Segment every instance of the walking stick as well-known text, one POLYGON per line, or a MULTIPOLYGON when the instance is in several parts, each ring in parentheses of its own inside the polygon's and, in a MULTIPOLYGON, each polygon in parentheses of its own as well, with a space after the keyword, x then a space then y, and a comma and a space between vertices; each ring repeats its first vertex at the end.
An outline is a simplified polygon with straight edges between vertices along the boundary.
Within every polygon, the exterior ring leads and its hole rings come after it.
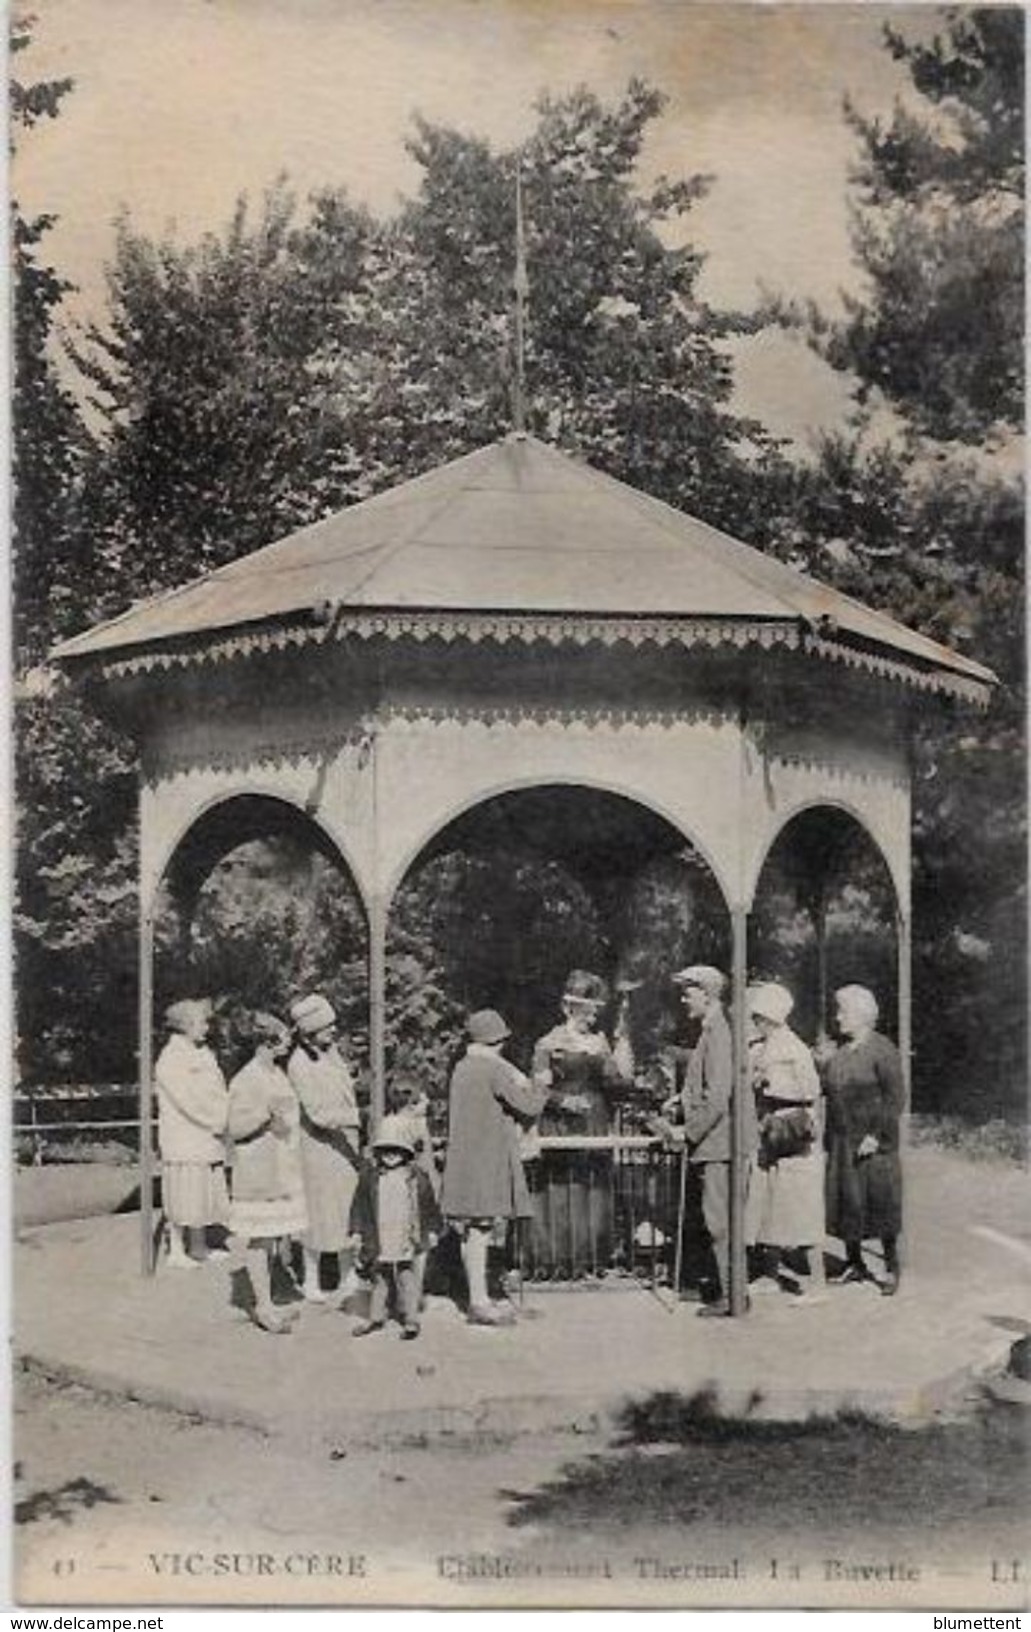
POLYGON ((673 1284, 674 1304, 679 1297, 683 1255, 683 1236, 686 1208, 686 1190, 687 1150, 686 1144, 681 1148, 680 1159, 679 1189, 674 1264, 674 1280, 673 1284))

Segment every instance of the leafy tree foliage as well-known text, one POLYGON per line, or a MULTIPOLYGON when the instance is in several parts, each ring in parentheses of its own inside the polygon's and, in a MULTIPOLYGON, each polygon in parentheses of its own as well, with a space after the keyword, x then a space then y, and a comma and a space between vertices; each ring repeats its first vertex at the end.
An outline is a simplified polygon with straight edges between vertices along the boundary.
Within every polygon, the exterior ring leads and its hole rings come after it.
POLYGON ((664 107, 661 93, 635 80, 621 103, 609 108, 585 88, 560 99, 541 98, 537 128, 519 152, 494 153, 486 142, 420 120, 408 148, 423 170, 420 187, 388 234, 382 310, 398 341, 383 348, 391 362, 378 399, 373 467, 391 469, 391 444, 407 446, 420 470, 502 434, 512 423, 515 183, 518 170, 524 194, 529 295, 526 354, 529 427, 662 497, 720 518, 728 489, 748 481, 754 445, 770 446, 759 425, 731 413, 732 368, 717 342, 743 323, 709 310, 697 292, 702 257, 688 245, 670 247, 669 239, 708 189, 711 178, 661 179, 644 195, 633 184, 647 128, 664 107))
POLYGON ((984 712, 966 704, 922 705, 915 719, 913 872, 915 1089, 918 1104, 986 1114, 990 1108, 1022 1114, 1025 1037, 1023 998, 1026 938, 1026 828, 1024 772, 1024 500, 1020 485, 971 453, 928 449, 917 441, 871 444, 858 432, 826 437, 813 464, 801 467, 792 478, 789 502, 771 520, 777 550, 844 591, 992 667, 1001 681, 984 712), (976 1081, 971 1078, 971 1054, 981 1056, 976 1081))
POLYGON ((855 371, 865 387, 876 387, 903 410, 917 430, 940 439, 975 441, 994 429, 1022 425, 1024 394, 1022 333, 1024 304, 1024 12, 1017 7, 987 6, 950 11, 946 31, 929 45, 912 43, 896 30, 886 30, 887 48, 906 66, 920 101, 916 109, 900 103, 887 124, 850 106, 847 115, 862 144, 855 170, 854 246, 871 288, 868 296, 846 300, 846 322, 816 324, 824 355, 837 367, 855 371))
POLYGON ((340 464, 350 458, 336 399, 337 378, 360 325, 357 296, 363 277, 371 224, 336 193, 314 197, 306 220, 297 224, 297 199, 282 185, 269 192, 254 223, 241 199, 224 236, 208 235, 196 247, 150 242, 122 220, 109 276, 109 323, 91 326, 74 352, 105 428, 92 469, 88 499, 96 528, 106 542, 100 577, 111 609, 224 564, 335 506, 341 498, 340 464), (333 335, 335 362, 325 361, 324 335, 333 335))
MULTIPOLYGON (((53 329, 55 315, 70 286, 42 256, 46 237, 56 218, 50 214, 26 215, 14 196, 10 205, 14 302, 13 315, 12 474, 13 496, 14 640, 16 665, 20 670, 40 659, 55 628, 83 613, 73 594, 77 572, 76 498, 85 438, 74 400, 59 378, 54 356, 53 329)), ((67 78, 27 84, 15 74, 10 83, 11 126, 15 144, 42 119, 54 118, 74 82, 67 78)), ((31 44, 32 19, 12 20, 10 42, 14 58, 31 44)))
POLYGON ((885 124, 846 109, 862 148, 855 174, 854 246, 870 292, 848 304, 843 324, 811 312, 810 337, 832 364, 855 374, 860 404, 876 389, 902 417, 903 435, 888 445, 872 446, 862 430, 825 440, 813 467, 801 473, 775 528, 839 586, 995 668, 1001 683, 984 715, 963 706, 923 718, 916 742, 914 890, 914 1015, 918 1088, 928 1103, 982 1115, 992 1107, 1023 1113, 1025 1072, 1026 876, 1024 582, 1024 494, 1004 455, 1023 414, 1024 16, 1013 7, 950 10, 944 34, 923 45, 887 29, 886 46, 908 69, 915 96, 885 124))
POLYGON ((29 1082, 122 1080, 131 1069, 136 999, 137 862, 136 839, 136 767, 131 749, 66 685, 20 698, 16 701, 14 773, 18 804, 13 927, 17 989, 17 1052, 20 1072, 29 1082))
MULTIPOLYGON (((53 640, 94 615, 88 551, 80 506, 89 437, 58 368, 55 322, 69 284, 45 258, 46 237, 56 218, 46 213, 28 217, 14 197, 11 203, 11 244, 14 281, 12 431, 14 620, 14 776, 18 799, 14 935, 18 990, 18 1066, 29 1080, 66 1080, 125 1071, 125 1027, 97 1026, 97 1012, 133 1015, 135 993, 135 772, 132 753, 61 680, 38 667, 53 640)), ((72 80, 29 82, 14 74, 9 95, 15 148, 40 120, 56 118, 72 80)), ((21 17, 11 24, 11 51, 16 61, 31 44, 33 20, 21 17)))
POLYGON ((109 316, 91 327, 74 352, 105 428, 87 492, 94 530, 105 542, 97 573, 110 609, 240 555, 291 528, 489 441, 511 426, 514 186, 518 163, 527 199, 531 313, 527 360, 533 425, 627 479, 719 520, 776 449, 759 425, 730 413, 731 366, 717 342, 738 324, 709 310, 696 294, 701 258, 689 247, 669 247, 665 238, 707 188, 707 177, 660 181, 643 197, 633 188, 642 142, 664 99, 635 81, 611 109, 585 90, 540 104, 538 128, 520 153, 494 153, 484 141, 418 120, 409 148, 423 172, 418 190, 393 221, 375 222, 333 191, 316 195, 303 207, 283 183, 267 196, 254 222, 242 199, 225 234, 186 247, 149 241, 122 222, 109 275, 109 316))

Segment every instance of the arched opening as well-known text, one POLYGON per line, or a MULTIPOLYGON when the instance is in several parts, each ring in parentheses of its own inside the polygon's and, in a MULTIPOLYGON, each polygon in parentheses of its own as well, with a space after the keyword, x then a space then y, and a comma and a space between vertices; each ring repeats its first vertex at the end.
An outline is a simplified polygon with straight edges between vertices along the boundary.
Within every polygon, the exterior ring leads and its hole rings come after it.
POLYGON ((878 998, 884 1031, 898 1039, 900 952, 897 896, 885 857, 858 818, 837 805, 811 805, 786 821, 770 846, 758 878, 750 924, 749 971, 756 978, 778 980, 790 988, 796 1000, 792 1026, 812 1041, 830 1029, 833 992, 842 985, 855 983, 868 987, 878 998))
POLYGON ((154 902, 154 1005, 157 1015, 176 997, 204 993, 216 1000, 216 1034, 227 1067, 235 1066, 236 1022, 243 1011, 261 1008, 285 1016, 293 999, 307 990, 322 989, 338 1010, 356 1068, 364 1077, 368 1069, 368 934, 365 910, 348 865, 324 829, 305 812, 287 801, 264 795, 238 795, 205 810, 180 839, 163 870, 154 902))
MULTIPOLYGON (((387 927, 392 988, 404 958, 417 960, 450 1008, 448 1049, 458 1040, 462 1016, 471 1008, 489 1005, 503 1009, 514 1033, 513 1057, 526 1064, 533 1038, 553 1022, 556 1000, 569 969, 584 966, 602 975, 612 988, 633 981, 632 1016, 635 1050, 643 1059, 672 1033, 678 1016, 669 976, 687 960, 729 965, 729 913, 718 883, 698 849, 669 821, 624 795, 566 783, 538 785, 492 796, 466 810, 433 836, 408 868, 393 895, 387 927)), ((394 1014, 388 1039, 388 1065, 409 1065, 416 1015, 394 1014)))
POLYGON ((659 1250, 671 1248, 677 1205, 674 1163, 645 1147, 650 1114, 664 1096, 659 1061, 670 1045, 683 1041, 684 1011, 670 977, 688 961, 730 966, 732 924, 720 886, 698 848, 668 820, 627 796, 573 783, 527 786, 487 798, 448 822, 410 864, 393 896, 387 926, 387 1079, 414 1070, 430 1091, 439 1128, 444 1127, 449 1068, 463 1045, 463 1019, 471 1008, 497 1007, 513 1029, 510 1056, 529 1070, 537 1043, 561 1020, 560 1001, 569 971, 583 968, 603 977, 613 997, 601 1025, 610 1037, 623 1016, 629 1032, 635 1068, 612 1099, 606 1128, 594 1126, 572 1151, 578 1132, 566 1129, 563 1149, 543 1140, 543 1157, 534 1177, 535 1220, 522 1245, 525 1266, 538 1278, 574 1279, 631 1268, 639 1247, 651 1255, 645 1270, 656 1274, 659 1250), (601 1138, 639 1142, 598 1149, 601 1138))
POLYGON ((173 848, 141 913, 139 1008, 140 1062, 140 1169, 141 1257, 144 1273, 153 1273, 156 1252, 152 1086, 156 1013, 178 997, 206 995, 215 999, 215 1041, 223 1068, 230 1072, 241 1062, 236 1022, 244 1010, 260 1007, 285 1016, 292 998, 313 987, 322 987, 347 1023, 353 1016, 352 1059, 359 1072, 367 1071, 368 1043, 369 937, 365 909, 347 863, 326 832, 300 808, 272 796, 249 794, 230 797, 202 811, 173 848))

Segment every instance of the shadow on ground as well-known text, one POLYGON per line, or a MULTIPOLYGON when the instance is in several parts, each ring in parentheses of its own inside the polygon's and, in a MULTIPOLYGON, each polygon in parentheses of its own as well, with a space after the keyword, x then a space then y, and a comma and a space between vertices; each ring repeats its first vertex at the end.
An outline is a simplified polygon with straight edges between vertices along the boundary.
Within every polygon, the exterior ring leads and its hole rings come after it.
MULTIPOLYGON (((555 1479, 531 1491, 504 1491, 512 1526, 539 1524, 591 1533, 697 1522, 740 1530, 771 1524, 810 1530, 898 1525, 904 1530, 1025 1510, 1031 1441, 1028 1411, 983 1400, 965 1419, 910 1429, 849 1411, 793 1423, 721 1415, 712 1390, 689 1395, 661 1391, 626 1405, 611 1448, 566 1465, 555 1479)), ((762 1403, 756 1395, 750 1413, 762 1403)))
POLYGON ((43 1520, 58 1520, 66 1524, 71 1524, 78 1511, 91 1509, 100 1503, 118 1505, 122 1499, 87 1477, 82 1476, 66 1482, 55 1489, 36 1492, 15 1502, 14 1517, 16 1525, 27 1525, 43 1520))

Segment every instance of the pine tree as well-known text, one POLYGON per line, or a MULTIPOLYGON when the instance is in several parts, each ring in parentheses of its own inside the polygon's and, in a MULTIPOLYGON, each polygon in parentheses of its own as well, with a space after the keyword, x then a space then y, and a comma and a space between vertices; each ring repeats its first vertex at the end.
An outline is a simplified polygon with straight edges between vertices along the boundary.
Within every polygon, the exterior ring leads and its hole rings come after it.
POLYGON ((821 349, 834 366, 856 372, 864 389, 877 388, 922 432, 939 439, 977 442, 991 431, 1019 429, 1023 422, 1024 200, 1024 13, 1018 8, 991 6, 950 11, 945 33, 928 45, 908 42, 898 31, 886 29, 886 47, 906 67, 919 100, 916 108, 899 103, 886 124, 848 104, 847 116, 862 145, 854 172, 853 245, 871 292, 847 299, 845 322, 818 324, 821 349))

